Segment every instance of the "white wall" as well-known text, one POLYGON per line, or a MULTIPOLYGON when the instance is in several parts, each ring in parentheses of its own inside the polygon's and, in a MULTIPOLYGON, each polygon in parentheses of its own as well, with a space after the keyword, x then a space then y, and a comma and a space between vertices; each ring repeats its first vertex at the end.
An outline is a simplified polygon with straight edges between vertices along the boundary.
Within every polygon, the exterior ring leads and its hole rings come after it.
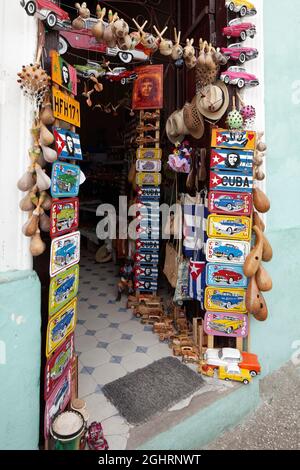
POLYGON ((20 5, 19 0, 1 0, 0 31, 0 271, 32 269, 32 258, 29 252, 29 241, 22 233, 22 226, 28 217, 17 206, 24 195, 16 187, 17 181, 25 171, 29 163, 28 152, 31 142, 30 137, 31 115, 31 105, 23 96, 17 81, 17 73, 23 65, 31 63, 35 57, 37 34, 37 22, 31 17, 27 16, 26 12, 20 5))

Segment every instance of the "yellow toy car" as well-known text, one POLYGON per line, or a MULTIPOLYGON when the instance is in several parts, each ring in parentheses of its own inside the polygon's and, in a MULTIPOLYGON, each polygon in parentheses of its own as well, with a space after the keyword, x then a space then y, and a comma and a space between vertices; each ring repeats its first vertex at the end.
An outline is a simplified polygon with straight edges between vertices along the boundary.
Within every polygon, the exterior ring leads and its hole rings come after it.
POLYGON ((246 385, 250 383, 252 379, 251 375, 249 371, 245 369, 240 369, 237 365, 233 364, 229 365, 231 366, 224 367, 220 367, 219 369, 218 376, 219 379, 229 381, 227 380, 239 381, 237 382, 242 382, 246 385))
POLYGON ((226 6, 229 10, 230 12, 237 13, 242 17, 248 16, 252 16, 256 15, 257 11, 254 5, 248 1, 244 0, 226 0, 226 6))

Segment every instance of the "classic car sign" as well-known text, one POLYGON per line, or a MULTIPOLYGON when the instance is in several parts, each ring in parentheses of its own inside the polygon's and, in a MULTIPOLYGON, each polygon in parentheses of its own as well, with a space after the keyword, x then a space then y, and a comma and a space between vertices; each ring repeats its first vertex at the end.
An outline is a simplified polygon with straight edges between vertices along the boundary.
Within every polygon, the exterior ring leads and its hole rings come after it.
POLYGON ((156 251, 158 252, 160 247, 159 245, 159 241, 152 240, 146 241, 148 240, 137 240, 136 243, 136 251, 139 253, 147 252, 152 251, 152 252, 156 251))
POLYGON ((50 318, 47 329, 46 348, 46 353, 47 359, 56 350, 75 329, 76 325, 77 317, 77 298, 75 298, 67 305, 62 309, 54 316, 50 318))
POLYGON ((55 352, 49 359, 46 364, 45 371, 45 378, 44 399, 47 400, 59 381, 60 381, 62 376, 70 365, 71 365, 71 361, 74 355, 74 334, 71 334, 66 340, 55 352))
POLYGON ((210 215, 208 218, 207 233, 209 238, 223 238, 235 240, 243 240, 250 241, 251 237, 251 232, 252 222, 251 218, 247 217, 230 216, 222 215, 210 215))
POLYGON ((240 288, 247 288, 248 284, 248 278, 243 274, 243 265, 235 265, 208 263, 206 267, 206 284, 209 286, 223 287, 240 288))
POLYGON ((146 148, 144 149, 138 149, 137 152, 136 157, 137 155, 137 159, 144 160, 161 160, 162 156, 162 150, 158 148, 146 148))
POLYGON ((66 408, 71 398, 71 367, 68 368, 63 376, 51 394, 46 402, 45 408, 44 423, 44 435, 45 439, 49 439, 50 430, 52 422, 55 417, 59 412, 63 412, 66 408))
POLYGON ((216 172, 210 171, 210 189, 216 191, 243 192, 252 193, 253 187, 253 175, 245 175, 242 173, 237 173, 221 171, 216 172))
POLYGON ((212 129, 212 140, 211 147, 216 148, 231 149, 250 150, 254 151, 256 147, 256 133, 252 131, 233 131, 221 129, 212 129))
POLYGON ((60 273, 64 271, 68 268, 78 263, 80 259, 80 232, 74 232, 52 240, 51 248, 50 263, 50 276, 53 277, 60 273))
POLYGON ((139 186, 146 186, 148 185, 153 186, 157 186, 161 185, 161 174, 159 173, 147 173, 141 172, 143 173, 137 173, 136 178, 136 184, 139 186))
POLYGON ((249 175, 253 175, 253 162, 254 152, 252 151, 228 150, 224 149, 212 149, 211 151, 210 168, 214 171, 232 172, 240 174, 249 175))
POLYGON ((207 287, 205 291, 205 309, 210 311, 229 312, 233 312, 246 313, 247 311, 245 303, 246 290, 244 289, 218 288, 214 287, 207 287))
POLYGON ((79 264, 71 267, 65 271, 57 275, 51 280, 49 292, 49 317, 53 316, 56 312, 62 308, 68 303, 75 297, 77 296, 79 283, 79 264))
POLYGON ((53 127, 53 132, 55 139, 55 145, 57 153, 59 159, 79 160, 83 160, 80 140, 80 136, 74 132, 56 127, 53 127))
POLYGON ((244 264, 245 261, 250 251, 250 243, 248 242, 236 241, 230 240, 212 239, 208 239, 206 246, 206 257, 208 262, 220 262, 228 264, 244 264))
POLYGON ((50 217, 50 236, 53 238, 74 230, 78 228, 79 222, 79 202, 78 198, 71 198, 69 199, 53 200, 51 208, 50 217))
POLYGON ((51 194, 53 198, 75 197, 78 196, 80 183, 80 167, 75 165, 70 164, 61 162, 55 162, 52 167, 51 190, 51 194))
POLYGON ((219 214, 240 215, 249 216, 252 214, 253 206, 253 202, 252 195, 248 193, 241 193, 218 191, 209 191, 209 212, 219 214))
POLYGON ((53 113, 55 118, 62 120, 76 127, 80 127, 80 103, 70 96, 54 87, 52 87, 53 105, 53 113))
POLYGON ((59 55, 57 51, 53 50, 50 52, 51 58, 51 62, 52 66, 51 71, 52 81, 60 86, 64 88, 71 93, 76 96, 77 94, 77 73, 75 68, 70 65, 59 55))
POLYGON ((136 163, 136 170, 139 172, 153 172, 153 173, 157 172, 157 173, 161 171, 161 161, 155 160, 137 160, 136 163))
POLYGON ((248 336, 249 326, 249 322, 248 315, 245 314, 229 313, 207 312, 205 316, 204 323, 204 329, 206 334, 212 336, 218 336, 233 337, 237 338, 240 337, 244 338, 248 336))

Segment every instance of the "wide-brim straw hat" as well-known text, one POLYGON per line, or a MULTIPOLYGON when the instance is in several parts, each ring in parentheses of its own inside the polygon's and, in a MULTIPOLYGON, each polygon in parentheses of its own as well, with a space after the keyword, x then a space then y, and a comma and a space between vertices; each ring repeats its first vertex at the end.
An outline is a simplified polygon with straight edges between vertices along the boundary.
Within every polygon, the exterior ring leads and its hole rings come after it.
POLYGON ((199 112, 204 116, 209 119, 213 120, 217 120, 221 119, 226 112, 229 106, 229 94, 226 84, 219 80, 213 84, 208 86, 199 93, 196 97, 196 106, 199 112))
POLYGON ((185 125, 183 117, 183 109, 179 110, 178 110, 171 114, 171 115, 168 119, 166 125, 166 131, 168 138, 173 144, 180 143, 184 140, 185 136, 189 133, 188 130, 185 125))
POLYGON ((196 98, 194 98, 191 103, 186 103, 183 109, 183 115, 185 126, 187 127, 189 135, 196 139, 200 139, 203 135, 205 129, 203 117, 199 112, 196 106, 196 98))

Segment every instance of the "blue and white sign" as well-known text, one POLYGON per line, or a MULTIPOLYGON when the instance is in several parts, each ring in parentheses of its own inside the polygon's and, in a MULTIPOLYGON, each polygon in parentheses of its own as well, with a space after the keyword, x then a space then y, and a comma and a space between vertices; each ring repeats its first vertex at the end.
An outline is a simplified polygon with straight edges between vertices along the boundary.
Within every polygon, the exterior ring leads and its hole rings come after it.
POLYGON ((57 154, 59 159, 79 160, 83 160, 80 139, 80 135, 65 129, 54 127, 53 132, 55 139, 55 143, 57 154))

